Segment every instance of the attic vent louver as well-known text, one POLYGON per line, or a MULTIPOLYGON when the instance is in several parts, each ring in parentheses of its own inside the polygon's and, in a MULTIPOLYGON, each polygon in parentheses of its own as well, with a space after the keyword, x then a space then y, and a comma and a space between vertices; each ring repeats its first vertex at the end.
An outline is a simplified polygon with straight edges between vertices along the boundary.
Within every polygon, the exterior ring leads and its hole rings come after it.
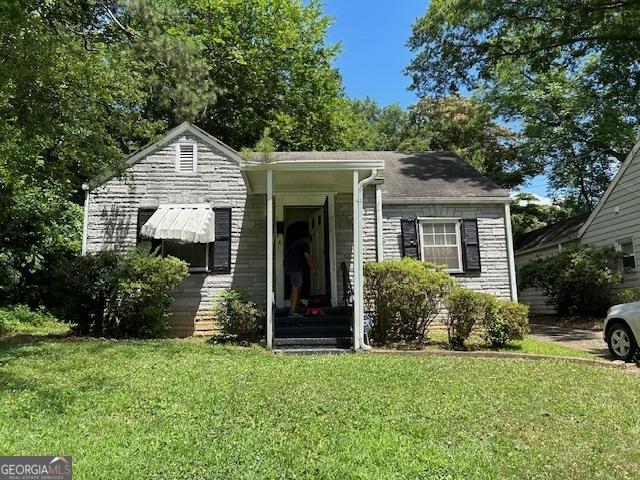
POLYGON ((178 144, 177 159, 177 172, 195 172, 197 163, 196 157, 197 155, 197 148, 195 143, 182 143, 178 144))

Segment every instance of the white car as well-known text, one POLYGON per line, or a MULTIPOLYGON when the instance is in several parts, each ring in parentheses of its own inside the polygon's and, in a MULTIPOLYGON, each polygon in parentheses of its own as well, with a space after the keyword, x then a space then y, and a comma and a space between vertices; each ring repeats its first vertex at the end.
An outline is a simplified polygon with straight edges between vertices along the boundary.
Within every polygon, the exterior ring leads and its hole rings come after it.
POLYGON ((640 339, 640 302, 620 304, 612 306, 608 311, 604 324, 604 339, 608 346, 610 352, 614 359, 618 360, 631 361, 638 350, 638 342, 640 339))

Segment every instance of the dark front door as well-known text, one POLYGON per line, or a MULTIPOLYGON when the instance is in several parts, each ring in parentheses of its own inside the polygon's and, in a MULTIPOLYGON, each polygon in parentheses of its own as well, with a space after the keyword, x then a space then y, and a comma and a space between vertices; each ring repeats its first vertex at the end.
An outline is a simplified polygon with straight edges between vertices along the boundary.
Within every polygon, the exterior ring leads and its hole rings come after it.
POLYGON ((330 259, 330 247, 329 224, 329 199, 330 198, 326 197, 323 209, 324 233, 324 258, 325 280, 326 284, 325 289, 325 294, 328 300, 331 295, 331 282, 330 259))

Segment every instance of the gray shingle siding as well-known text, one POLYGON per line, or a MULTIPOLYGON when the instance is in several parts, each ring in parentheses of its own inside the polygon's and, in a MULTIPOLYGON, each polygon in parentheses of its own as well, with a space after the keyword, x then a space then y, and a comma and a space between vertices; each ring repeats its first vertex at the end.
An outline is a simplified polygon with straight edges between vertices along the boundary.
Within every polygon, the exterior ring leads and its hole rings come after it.
POLYGON ((125 250, 136 246, 137 210, 143 207, 154 207, 162 203, 210 203, 215 207, 232 207, 232 266, 230 274, 193 274, 175 291, 171 322, 176 333, 188 334, 203 331, 209 331, 213 328, 210 311, 212 294, 221 289, 231 287, 247 289, 257 301, 264 304, 266 287, 266 264, 265 239, 266 211, 264 195, 248 195, 237 163, 218 154, 202 143, 198 142, 198 164, 197 173, 176 173, 175 166, 175 141, 149 155, 138 163, 130 167, 123 178, 114 178, 90 192, 87 237, 87 251, 92 252, 108 249, 125 250))
POLYGON ((484 205, 470 206, 448 205, 423 205, 403 206, 387 205, 383 205, 383 242, 385 259, 401 258, 401 243, 400 239, 401 229, 400 222, 401 218, 414 217, 430 217, 473 218, 477 219, 480 246, 481 272, 471 272, 455 275, 460 284, 468 288, 491 293, 500 298, 507 299, 511 298, 508 256, 507 255, 505 222, 503 205, 484 205))

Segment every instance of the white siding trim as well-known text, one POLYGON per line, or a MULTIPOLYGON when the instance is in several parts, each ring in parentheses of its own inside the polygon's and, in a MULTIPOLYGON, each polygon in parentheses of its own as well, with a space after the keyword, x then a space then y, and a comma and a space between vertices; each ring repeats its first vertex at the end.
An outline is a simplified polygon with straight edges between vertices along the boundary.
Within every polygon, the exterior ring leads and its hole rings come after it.
POLYGON ((516 274, 514 254, 513 239, 511 220, 510 204, 506 203, 505 206, 504 223, 505 221, 506 241, 509 269, 509 274, 511 297, 512 301, 518 301, 518 296, 516 274))
POLYGON ((383 239, 383 235, 382 198, 382 184, 375 184, 375 200, 376 210, 375 214, 376 220, 376 260, 379 262, 383 261, 384 257, 383 239))
POLYGON ((89 212, 90 196, 90 192, 87 185, 83 183, 83 188, 85 191, 84 209, 83 216, 83 224, 82 245, 81 254, 84 256, 87 252, 87 242, 88 230, 89 212))

